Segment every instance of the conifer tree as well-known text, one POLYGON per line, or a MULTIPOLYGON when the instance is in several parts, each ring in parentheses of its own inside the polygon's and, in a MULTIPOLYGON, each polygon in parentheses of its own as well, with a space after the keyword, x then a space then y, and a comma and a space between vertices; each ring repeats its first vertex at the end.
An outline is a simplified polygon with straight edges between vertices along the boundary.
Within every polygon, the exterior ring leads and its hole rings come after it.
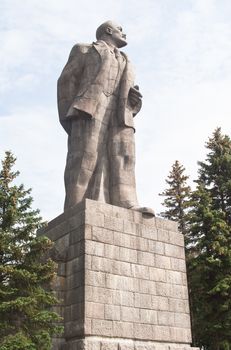
POLYGON ((186 229, 186 214, 188 206, 189 206, 190 186, 187 185, 188 176, 184 174, 185 168, 176 160, 174 164, 172 165, 172 169, 169 174, 166 180, 165 180, 168 186, 168 188, 159 195, 166 197, 162 204, 166 209, 165 211, 160 213, 161 216, 167 219, 178 221, 179 225, 179 230, 185 235, 187 230, 186 229))
POLYGON ((197 187, 192 196, 191 205, 192 207, 188 215, 190 228, 190 248, 187 255, 188 276, 193 318, 193 323, 194 345, 202 347, 211 350, 226 350, 231 349, 231 209, 231 141, 229 137, 221 134, 221 130, 217 128, 206 145, 209 152, 205 162, 199 162, 199 176, 197 182, 197 187))
POLYGON ((60 327, 55 324, 59 319, 58 315, 49 309, 52 305, 57 304, 57 300, 53 294, 48 288, 49 283, 52 279, 55 273, 55 263, 48 257, 48 253, 53 243, 44 236, 36 237, 36 231, 43 225, 38 210, 31 210, 32 198, 30 195, 31 190, 26 190, 22 184, 18 186, 13 182, 20 172, 12 170, 16 160, 11 152, 6 152, 5 158, 2 162, 2 168, 0 172, 0 350, 48 350, 51 346, 51 336, 60 332, 60 327))

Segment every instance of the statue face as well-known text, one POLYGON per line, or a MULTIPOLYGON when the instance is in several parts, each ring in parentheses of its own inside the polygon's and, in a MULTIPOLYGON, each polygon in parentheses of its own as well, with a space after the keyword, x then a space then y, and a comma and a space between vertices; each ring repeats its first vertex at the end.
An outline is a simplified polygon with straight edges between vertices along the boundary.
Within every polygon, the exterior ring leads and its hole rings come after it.
POLYGON ((107 27, 107 33, 111 35, 111 40, 117 48, 119 48, 123 47, 127 45, 126 36, 126 35, 123 31, 121 26, 115 23, 111 23, 110 26, 107 27))

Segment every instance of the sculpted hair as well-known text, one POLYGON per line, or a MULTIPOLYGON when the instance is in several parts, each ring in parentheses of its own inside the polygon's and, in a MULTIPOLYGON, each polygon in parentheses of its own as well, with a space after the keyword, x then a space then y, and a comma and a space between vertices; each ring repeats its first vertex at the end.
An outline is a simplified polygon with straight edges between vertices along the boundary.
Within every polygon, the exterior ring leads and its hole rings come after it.
POLYGON ((105 22, 98 27, 96 31, 96 39, 99 40, 100 40, 101 37, 106 33, 106 29, 107 27, 111 27, 112 23, 111 21, 107 21, 105 22))

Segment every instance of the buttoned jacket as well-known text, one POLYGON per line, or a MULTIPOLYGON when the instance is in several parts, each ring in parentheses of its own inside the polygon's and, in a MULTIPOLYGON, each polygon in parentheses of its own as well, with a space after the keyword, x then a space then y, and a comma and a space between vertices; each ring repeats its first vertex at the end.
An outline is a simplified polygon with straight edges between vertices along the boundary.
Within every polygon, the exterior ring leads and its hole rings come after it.
MULTIPOLYGON (((107 84, 108 74, 110 67, 110 57, 108 54, 108 46, 102 41, 98 41, 92 44, 77 44, 72 49, 68 61, 63 70, 58 81, 58 106, 60 122, 66 131, 69 132, 68 124, 73 116, 73 109, 83 111, 86 117, 94 118, 97 106, 100 101, 100 97, 106 88, 107 84)), ((137 114, 141 107, 141 101, 135 108, 130 105, 128 96, 130 88, 134 86, 134 73, 130 62, 125 54, 121 52, 126 62, 125 68, 121 77, 117 111, 118 125, 123 125, 129 127, 134 128, 133 117, 137 114)))

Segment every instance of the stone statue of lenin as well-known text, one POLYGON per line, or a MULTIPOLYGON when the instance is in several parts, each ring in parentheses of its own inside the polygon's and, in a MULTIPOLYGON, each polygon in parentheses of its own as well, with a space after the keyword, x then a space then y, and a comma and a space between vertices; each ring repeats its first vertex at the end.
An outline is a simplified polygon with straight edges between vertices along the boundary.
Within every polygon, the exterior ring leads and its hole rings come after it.
POLYGON ((98 27, 96 34, 97 41, 90 44, 76 44, 72 49, 67 63, 64 68, 58 81, 58 106, 60 122, 68 134, 68 151, 64 177, 66 193, 64 208, 66 210, 86 198, 103 201, 116 206, 137 210, 150 216, 154 215, 153 209, 145 207, 140 207, 137 200, 135 177, 135 159, 134 126, 133 117, 139 112, 142 102, 142 96, 134 82, 134 74, 129 60, 125 53, 117 50, 127 45, 126 37, 120 25, 111 21, 107 21, 98 27))

